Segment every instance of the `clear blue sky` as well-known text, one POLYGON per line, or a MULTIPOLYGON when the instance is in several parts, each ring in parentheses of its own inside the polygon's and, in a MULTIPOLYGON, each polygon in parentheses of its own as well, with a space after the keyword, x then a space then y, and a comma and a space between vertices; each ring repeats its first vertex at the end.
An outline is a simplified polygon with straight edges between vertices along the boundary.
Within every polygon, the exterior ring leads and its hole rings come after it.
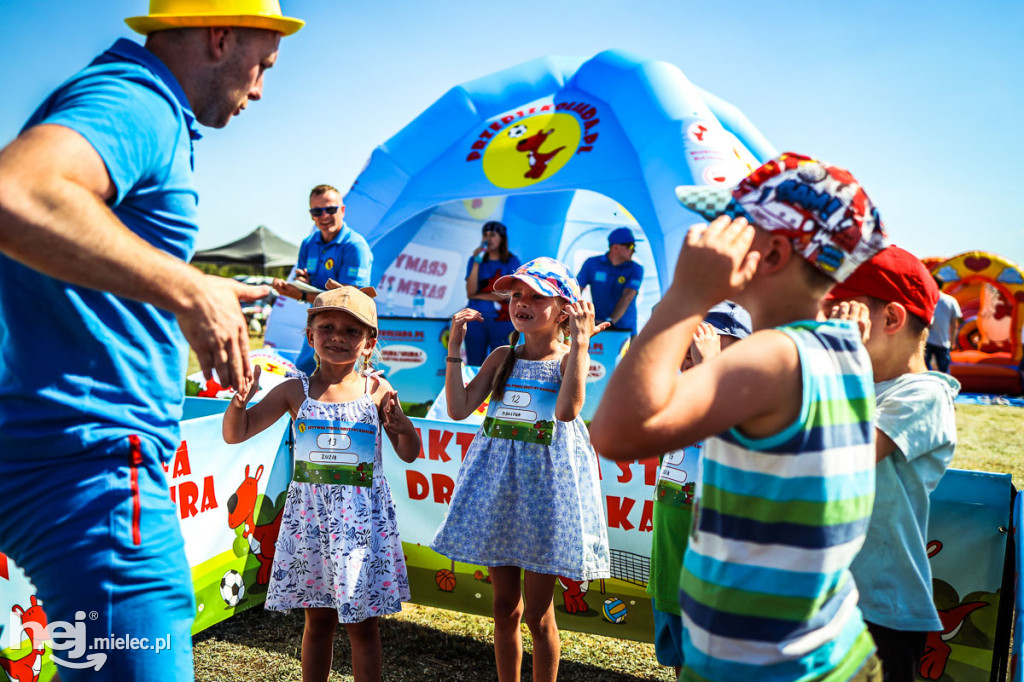
MULTIPOLYGON (((262 223, 296 243, 308 232, 308 188, 325 181, 346 191, 371 153, 452 86, 543 55, 590 56, 613 47, 677 65, 693 82, 739 106, 777 148, 808 153, 853 170, 877 204, 894 241, 920 256, 951 256, 968 249, 991 250, 1024 265, 1024 223, 1010 210, 1021 190, 1024 98, 1024 4, 1019 0, 908 2, 694 2, 678 0, 571 0, 488 3, 466 0, 282 0, 285 13, 309 22, 297 35, 283 40, 279 63, 267 76, 264 97, 223 130, 208 130, 197 148, 197 180, 200 192, 200 248, 236 239, 262 223)), ((147 11, 146 0, 0 0, 0 143, 12 139, 43 96, 120 36, 137 37, 121 20, 147 11)))

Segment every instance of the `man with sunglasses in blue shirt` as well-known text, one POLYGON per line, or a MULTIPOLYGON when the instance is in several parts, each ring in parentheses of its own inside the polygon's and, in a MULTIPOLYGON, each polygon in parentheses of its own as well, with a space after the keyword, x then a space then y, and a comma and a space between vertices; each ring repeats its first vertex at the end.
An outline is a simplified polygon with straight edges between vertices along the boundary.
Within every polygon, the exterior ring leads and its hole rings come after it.
POLYGON ((637 317, 636 298, 643 279, 644 271, 643 266, 633 260, 635 248, 635 237, 628 227, 619 227, 608 235, 609 249, 605 254, 587 259, 576 276, 581 288, 590 287, 596 318, 600 321, 610 321, 612 329, 629 331, 633 337, 637 334, 637 317))
MULTIPOLYGON (((318 230, 301 242, 294 279, 324 290, 328 279, 334 279, 340 283, 358 287, 370 286, 373 255, 364 237, 350 228, 344 221, 345 208, 340 192, 332 186, 323 184, 313 188, 309 197, 310 214, 318 230)), ((314 296, 283 280, 275 280, 273 286, 279 294, 305 302, 312 302, 314 296)), ((296 363, 298 368, 309 375, 316 368, 312 348, 303 343, 296 363)))

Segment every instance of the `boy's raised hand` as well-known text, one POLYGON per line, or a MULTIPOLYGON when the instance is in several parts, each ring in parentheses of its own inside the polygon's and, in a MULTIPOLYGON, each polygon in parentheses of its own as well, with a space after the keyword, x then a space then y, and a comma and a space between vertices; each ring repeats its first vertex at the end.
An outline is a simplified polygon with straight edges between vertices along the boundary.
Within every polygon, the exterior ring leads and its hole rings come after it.
POLYGON ((242 379, 241 384, 238 390, 231 400, 244 409, 255 395, 259 388, 259 380, 261 373, 261 365, 255 364, 253 370, 253 375, 251 380, 242 379))
POLYGON ((860 329, 863 343, 866 344, 870 337, 871 328, 870 311, 867 305, 858 301, 850 300, 842 301, 832 306, 829 317, 833 319, 847 320, 856 322, 860 329))
POLYGON ((571 342, 576 345, 587 345, 590 338, 611 326, 610 322, 606 321, 595 326, 595 310, 592 302, 581 300, 574 303, 568 304, 564 308, 569 317, 571 342))
POLYGON ((454 350, 457 355, 460 352, 461 346, 465 338, 466 330, 466 323, 473 321, 478 321, 482 322, 484 318, 480 312, 469 308, 466 308, 459 311, 453 316, 449 334, 448 347, 450 353, 454 350))
POLYGON ((676 265, 672 287, 697 297, 709 307, 723 300, 732 298, 734 294, 742 290, 754 275, 760 258, 760 253, 750 250, 756 231, 743 216, 735 219, 723 214, 706 226, 695 226, 689 230, 676 265))

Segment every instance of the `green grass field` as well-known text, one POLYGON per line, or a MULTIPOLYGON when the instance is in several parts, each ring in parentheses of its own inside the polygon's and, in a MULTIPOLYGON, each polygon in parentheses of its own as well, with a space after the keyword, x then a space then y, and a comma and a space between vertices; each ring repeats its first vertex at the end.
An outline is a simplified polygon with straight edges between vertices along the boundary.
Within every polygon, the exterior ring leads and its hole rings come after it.
MULTIPOLYGON (((493 666, 493 626, 489 618, 408 603, 401 614, 381 619, 381 632, 384 654, 384 680, 418 682, 473 682, 496 679, 493 666)), ((266 680, 295 680, 301 677, 300 656, 303 615, 297 611, 287 614, 267 612, 258 606, 208 629, 195 637, 196 680, 212 682, 250 682, 266 680)), ((1016 487, 1024 483, 1024 409, 998 406, 956 406, 959 441, 953 467, 1012 474, 1016 487)), ((655 663, 653 645, 563 630, 559 680, 566 682, 634 682, 642 680, 672 680, 671 672, 655 663)), ((340 631, 335 642, 332 681, 352 681, 348 640, 340 631)), ((523 680, 530 680, 532 642, 524 625, 523 680)))

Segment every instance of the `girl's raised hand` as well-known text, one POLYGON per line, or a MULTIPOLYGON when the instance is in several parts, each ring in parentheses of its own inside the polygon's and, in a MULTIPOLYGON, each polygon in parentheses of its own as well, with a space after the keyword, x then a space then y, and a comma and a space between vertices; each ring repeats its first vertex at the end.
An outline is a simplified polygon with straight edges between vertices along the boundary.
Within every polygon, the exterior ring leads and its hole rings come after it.
POLYGON ((713 358, 721 353, 721 339, 716 329, 706 322, 701 322, 694 334, 693 345, 694 364, 713 358))
POLYGON ((611 323, 606 321, 595 326, 595 311, 592 302, 581 300, 574 303, 568 304, 564 309, 569 316, 571 343, 578 345, 583 345, 589 343, 589 339, 609 327, 611 323))
POLYGON ((474 321, 478 321, 482 322, 484 318, 480 312, 469 308, 466 308, 459 311, 453 316, 450 331, 448 344, 449 354, 453 351, 457 354, 460 352, 461 346, 464 340, 466 331, 465 327, 468 322, 474 321))
POLYGON ((232 402, 245 409, 258 390, 259 388, 259 380, 261 373, 261 365, 255 364, 253 370, 253 375, 251 381, 246 381, 243 377, 238 390, 232 398, 232 402))

